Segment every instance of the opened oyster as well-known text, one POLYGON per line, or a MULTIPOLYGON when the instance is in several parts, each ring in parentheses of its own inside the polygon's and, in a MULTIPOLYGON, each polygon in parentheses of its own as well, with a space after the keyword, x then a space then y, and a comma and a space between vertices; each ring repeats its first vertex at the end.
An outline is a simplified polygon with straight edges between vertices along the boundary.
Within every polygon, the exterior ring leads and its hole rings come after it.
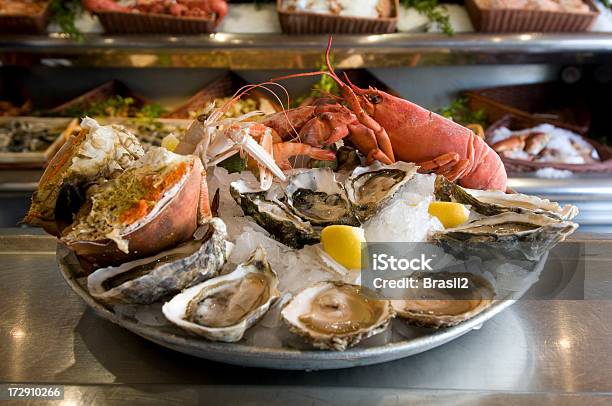
POLYGON ((107 303, 116 303, 149 304, 169 295, 177 293, 186 288, 216 276, 226 260, 228 248, 226 227, 221 219, 213 218, 209 223, 199 228, 196 232, 196 238, 177 247, 149 258, 128 262, 117 267, 110 267, 98 269, 88 277, 88 289, 91 295, 107 303))
POLYGON ((290 211, 282 201, 284 197, 279 185, 275 184, 269 191, 262 191, 256 187, 251 186, 247 182, 240 180, 231 184, 230 188, 230 192, 235 201, 240 205, 245 215, 251 216, 260 225, 277 238, 281 242, 293 248, 301 248, 305 245, 319 242, 319 234, 309 223, 304 221, 290 211))
POLYGON ((393 196, 395 192, 415 175, 417 168, 414 164, 399 161, 391 165, 383 165, 378 162, 368 167, 360 167, 354 170, 350 177, 345 181, 345 186, 349 200, 358 219, 363 222, 370 218, 385 202, 393 196))
POLYGON ((343 184, 337 181, 334 172, 328 168, 320 168, 305 170, 291 177, 283 192, 281 185, 275 185, 267 193, 252 187, 241 180, 231 184, 231 193, 246 215, 253 217, 257 223, 268 231, 279 241, 294 248, 301 248, 305 245, 319 242, 320 227, 335 224, 358 226, 370 217, 393 196, 396 191, 416 174, 416 165, 398 162, 392 165, 385 165, 378 163, 366 168, 357 168, 343 184))
POLYGON ((490 216, 506 212, 510 212, 530 214, 541 214, 562 220, 572 220, 578 213, 578 209, 574 206, 569 204, 562 207, 558 203, 545 199, 534 196, 517 193, 508 194, 501 191, 466 189, 454 183, 449 181, 444 176, 438 176, 436 179, 435 189, 436 197, 441 200, 458 202, 464 204, 469 204, 473 210, 483 215, 490 216))
POLYGON ((334 172, 328 168, 318 168, 302 172, 291 177, 285 190, 287 198, 287 205, 302 219, 316 226, 324 226, 334 224, 359 225, 358 221, 352 213, 352 208, 342 184, 336 181, 334 172))
POLYGON ((305 338, 317 348, 337 350, 342 351, 366 338, 382 332, 389 326, 391 319, 395 316, 389 300, 379 300, 366 297, 363 293, 363 289, 359 286, 337 282, 320 282, 299 292, 283 309, 281 314, 290 331, 305 338))
POLYGON ((509 211, 492 216, 469 222, 458 227, 448 229, 434 234, 433 239, 450 249, 450 252, 459 257, 474 253, 484 258, 497 257, 505 258, 518 256, 531 260, 537 260, 547 251, 567 236, 574 232, 578 225, 570 221, 562 221, 545 215, 524 213, 518 213, 509 211))
POLYGON ((258 247, 247 262, 239 265, 234 271, 229 274, 212 279, 188 289, 176 296, 170 301, 164 304, 162 311, 168 320, 181 328, 215 341, 235 342, 241 339, 248 328, 254 324, 267 312, 271 305, 280 295, 277 276, 270 267, 266 258, 266 252, 262 247, 258 247))
POLYGON ((409 323, 423 327, 437 328, 454 326, 479 314, 491 305, 495 296, 495 290, 487 280, 477 275, 466 273, 454 273, 444 272, 433 274, 424 274, 414 277, 418 282, 419 289, 411 289, 410 296, 415 298, 400 300, 391 300, 392 305, 398 317, 404 319, 409 323), (441 288, 423 289, 420 280, 425 277, 435 278, 437 281, 452 282, 464 279, 468 282, 468 289, 461 286, 454 288, 441 288))

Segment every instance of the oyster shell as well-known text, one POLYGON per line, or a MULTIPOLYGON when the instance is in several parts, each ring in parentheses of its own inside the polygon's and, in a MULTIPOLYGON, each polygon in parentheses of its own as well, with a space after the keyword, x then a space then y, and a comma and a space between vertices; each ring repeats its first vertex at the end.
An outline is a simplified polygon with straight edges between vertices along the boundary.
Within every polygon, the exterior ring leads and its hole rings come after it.
POLYGON ((407 182, 416 174, 417 168, 414 164, 399 161, 391 165, 384 165, 378 162, 368 167, 360 167, 354 170, 350 176, 345 182, 345 186, 349 200, 358 219, 363 222, 370 218, 376 211, 378 207, 382 206, 386 201, 392 197, 397 190, 407 182))
POLYGON ((305 245, 317 243, 319 240, 319 234, 309 223, 304 221, 290 211, 289 208, 281 201, 284 197, 279 185, 275 184, 269 191, 262 191, 258 188, 252 186, 247 182, 240 180, 230 184, 230 192, 235 201, 240 205, 245 215, 250 216, 261 226, 269 232, 279 241, 293 248, 301 248, 305 245))
POLYGON ((490 216, 506 212, 543 214, 561 220, 572 220, 578 213, 578 209, 572 205, 561 206, 557 203, 552 201, 534 196, 517 193, 508 194, 501 191, 466 189, 454 183, 449 181, 443 176, 436 177, 435 189, 436 197, 441 200, 448 201, 455 201, 464 204, 470 204, 473 210, 483 215, 490 216))
POLYGON ((303 337, 318 348, 342 351, 366 338, 382 332, 389 326, 391 319, 395 316, 389 300, 370 299, 364 295, 360 286, 330 281, 318 283, 301 291, 282 309, 281 316, 291 332, 303 337))
POLYGON ((226 275, 215 278, 194 286, 182 292, 163 305, 162 309, 163 313, 168 320, 181 328, 215 341, 236 342, 242 338, 246 330, 258 321, 267 312, 271 305, 280 295, 277 276, 268 264, 265 251, 262 247, 258 247, 247 262, 241 264, 232 272, 226 275))
MULTIPOLYGON (((470 273, 459 273, 442 272, 434 274, 429 273, 416 276, 417 280, 427 277, 433 277, 437 280, 447 280, 451 281, 455 278, 469 278, 469 289, 461 288, 454 289, 450 288, 446 289, 441 288, 421 290, 411 289, 411 295, 415 299, 395 300, 390 301, 398 317, 409 323, 423 327, 437 328, 454 326, 477 315, 489 307, 493 302, 495 295, 494 287, 484 278, 470 273)), ((417 285, 422 286, 422 282, 417 285)))
POLYGON ((486 258, 493 256, 505 258, 521 256, 530 260, 537 260, 543 254, 576 230, 578 225, 570 221, 563 221, 545 215, 529 213, 518 213, 510 211, 469 222, 458 227, 444 230, 433 235, 433 239, 450 249, 451 254, 461 257, 475 252, 486 258))
POLYGON ((324 226, 334 224, 359 225, 359 222, 352 212, 351 204, 348 199, 343 185, 336 180, 334 172, 328 168, 316 168, 293 175, 289 180, 285 192, 287 199, 287 205, 302 219, 316 226, 324 226))
POLYGON ((174 248, 151 257, 129 262, 117 267, 110 267, 98 269, 88 277, 88 289, 91 295, 107 303, 149 304, 171 294, 175 294, 188 287, 206 280, 217 275, 226 260, 228 253, 227 233, 225 223, 220 218, 213 218, 209 223, 199 228, 195 233, 199 238, 186 242, 174 248))

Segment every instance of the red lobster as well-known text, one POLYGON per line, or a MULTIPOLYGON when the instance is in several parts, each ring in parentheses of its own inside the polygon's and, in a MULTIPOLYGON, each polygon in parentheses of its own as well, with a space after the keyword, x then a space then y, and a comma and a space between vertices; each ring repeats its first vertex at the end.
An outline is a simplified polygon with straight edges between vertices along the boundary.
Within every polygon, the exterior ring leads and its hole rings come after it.
POLYGON ((507 175, 499 155, 471 130, 406 100, 373 88, 362 89, 352 84, 345 74, 346 83, 339 78, 331 65, 329 57, 332 41, 330 36, 326 53, 327 71, 296 74, 273 79, 277 81, 296 77, 326 74, 333 78, 339 86, 341 99, 346 103, 347 107, 340 104, 302 107, 268 117, 263 124, 276 130, 282 138, 291 137, 291 125, 299 131, 300 141, 315 146, 326 146, 346 137, 367 157, 368 161, 378 160, 384 163, 393 163, 396 159, 419 164, 421 172, 432 172, 443 175, 452 181, 457 181, 464 187, 478 189, 494 189, 507 191, 507 175), (287 116, 292 123, 287 123, 287 116))

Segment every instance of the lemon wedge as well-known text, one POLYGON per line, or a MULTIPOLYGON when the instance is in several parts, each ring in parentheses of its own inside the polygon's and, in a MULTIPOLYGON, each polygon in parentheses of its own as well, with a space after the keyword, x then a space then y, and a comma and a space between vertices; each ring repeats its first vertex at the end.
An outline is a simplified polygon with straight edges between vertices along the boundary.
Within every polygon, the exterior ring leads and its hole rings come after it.
POLYGON ((360 228, 343 225, 332 225, 324 228, 321 233, 321 241, 324 251, 337 262, 348 269, 361 269, 361 244, 365 242, 364 230, 360 228))
POLYGON ((164 137, 162 141, 161 146, 172 152, 175 150, 178 145, 180 141, 179 140, 175 135, 171 133, 165 137, 164 137))
POLYGON ((451 228, 456 227, 466 222, 469 217, 469 211, 463 204, 452 202, 430 202, 428 209, 429 214, 438 218, 445 228, 451 228))

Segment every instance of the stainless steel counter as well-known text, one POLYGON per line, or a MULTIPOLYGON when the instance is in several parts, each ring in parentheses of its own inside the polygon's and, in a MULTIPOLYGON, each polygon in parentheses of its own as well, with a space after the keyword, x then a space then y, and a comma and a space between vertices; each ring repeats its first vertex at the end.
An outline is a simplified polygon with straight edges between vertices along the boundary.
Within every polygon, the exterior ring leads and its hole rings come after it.
MULTIPOLYGON (((228 405, 247 400, 253 404, 358 404, 402 404, 412 401, 425 401, 429 404, 494 403, 539 404, 543 402, 562 404, 609 403, 612 399, 612 301, 521 301, 488 322, 480 329, 442 347, 402 360, 369 367, 323 372, 302 372, 258 370, 222 365, 190 357, 161 348, 95 316, 64 283, 54 263, 55 241, 43 235, 23 236, 20 230, 3 229, 0 235, 0 382, 42 382, 66 385, 66 404, 94 404, 118 400, 142 403, 155 400, 161 404, 223 403, 228 405)), ((602 237, 576 234, 575 239, 586 240, 591 247, 602 246, 602 237)), ((612 254, 600 250, 599 258, 608 270, 612 254)))

